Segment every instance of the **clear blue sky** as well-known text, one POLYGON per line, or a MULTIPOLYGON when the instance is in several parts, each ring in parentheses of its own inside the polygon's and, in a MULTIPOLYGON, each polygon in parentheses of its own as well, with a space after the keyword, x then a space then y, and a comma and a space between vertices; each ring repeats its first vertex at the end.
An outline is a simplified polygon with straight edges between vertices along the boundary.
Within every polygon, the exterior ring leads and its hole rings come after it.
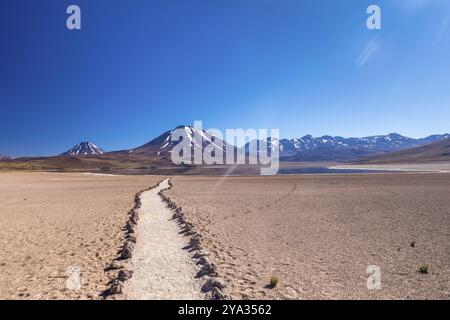
POLYGON ((307 134, 320 135, 363 136, 395 132, 414 137, 450 131, 450 1, 442 0, 304 0, 39 0, 1 0, 0 8, 0 153, 16 156, 57 154, 81 141, 89 140, 108 150, 131 148, 145 143, 161 133, 180 124, 192 124, 194 120, 203 120, 205 128, 279 128, 282 137, 298 137, 307 134), (382 10, 382 31, 371 31, 366 28, 366 9, 369 4, 379 4, 382 10), (82 11, 82 31, 66 30, 66 9, 69 4, 78 4, 82 11))

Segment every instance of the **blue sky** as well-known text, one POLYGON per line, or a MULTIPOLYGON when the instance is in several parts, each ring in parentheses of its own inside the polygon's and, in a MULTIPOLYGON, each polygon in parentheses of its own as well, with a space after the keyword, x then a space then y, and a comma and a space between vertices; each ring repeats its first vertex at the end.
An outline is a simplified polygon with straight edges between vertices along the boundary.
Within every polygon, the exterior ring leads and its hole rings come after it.
POLYGON ((353 0, 151 0, 70 0, 2 0, 0 6, 0 153, 14 156, 58 154, 81 141, 89 140, 108 150, 131 148, 144 144, 161 133, 180 124, 192 124, 194 120, 202 120, 205 128, 279 128, 281 137, 298 137, 307 134, 320 135, 363 136, 395 132, 414 137, 450 131, 450 2, 443 0, 397 0, 375 1, 353 0), (66 27, 66 9, 69 4, 79 4, 82 12, 82 31, 69 31, 66 27), (382 10, 382 30, 371 31, 366 28, 368 4, 378 4, 382 10))

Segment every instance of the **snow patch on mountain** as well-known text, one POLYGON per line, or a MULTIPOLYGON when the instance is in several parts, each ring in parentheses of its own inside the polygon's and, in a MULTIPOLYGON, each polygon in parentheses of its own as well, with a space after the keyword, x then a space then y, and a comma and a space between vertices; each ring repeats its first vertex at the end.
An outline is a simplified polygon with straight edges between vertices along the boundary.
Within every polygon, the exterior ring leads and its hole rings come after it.
POLYGON ((177 130, 183 130, 182 139, 186 139, 192 148, 196 147, 203 149, 212 144, 217 150, 223 150, 226 152, 227 148, 235 148, 217 137, 214 136, 205 130, 189 126, 182 125, 177 127, 174 129, 166 132, 144 145, 134 149, 132 149, 134 153, 138 154, 153 155, 160 157, 165 157, 170 156, 170 154, 175 145, 179 144, 179 141, 172 141, 172 134, 177 130))

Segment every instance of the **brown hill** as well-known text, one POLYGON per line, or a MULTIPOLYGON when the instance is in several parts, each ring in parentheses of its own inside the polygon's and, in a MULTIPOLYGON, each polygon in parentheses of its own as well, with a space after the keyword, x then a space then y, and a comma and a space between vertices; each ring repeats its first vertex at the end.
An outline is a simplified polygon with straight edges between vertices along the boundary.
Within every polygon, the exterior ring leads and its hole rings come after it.
POLYGON ((450 139, 446 139, 440 141, 429 144, 422 146, 399 151, 381 155, 364 158, 354 162, 356 163, 396 163, 400 162, 417 163, 423 162, 446 161, 450 161, 450 139))
POLYGON ((70 156, 44 157, 32 158, 20 158, 0 161, 0 170, 25 170, 58 171, 85 172, 118 173, 137 174, 150 173, 155 169, 167 166, 167 161, 162 160, 151 157, 117 154, 102 154, 104 155, 70 156))

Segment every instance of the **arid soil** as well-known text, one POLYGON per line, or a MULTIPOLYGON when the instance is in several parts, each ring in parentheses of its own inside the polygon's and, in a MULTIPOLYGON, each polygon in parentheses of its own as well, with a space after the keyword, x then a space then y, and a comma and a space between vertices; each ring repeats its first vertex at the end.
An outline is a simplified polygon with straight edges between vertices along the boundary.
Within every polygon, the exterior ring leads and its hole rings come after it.
POLYGON ((450 174, 440 173, 398 174, 318 175, 260 177, 176 177, 172 180, 174 187, 167 192, 204 237, 203 244, 217 264, 219 273, 229 284, 225 292, 234 298, 303 299, 450 299, 450 174), (365 272, 370 264, 381 268, 381 289, 369 290, 366 285, 369 275, 365 272), (274 289, 267 286, 272 275, 279 278, 279 283, 274 289), (421 265, 429 265, 428 274, 419 273, 421 265))
POLYGON ((133 207, 135 194, 156 184, 163 177, 135 176, 114 176, 83 174, 45 173, 21 173, 0 173, 0 299, 97 299, 102 291, 106 289, 108 275, 103 271, 115 256, 123 242, 124 233, 122 229, 127 218, 127 212, 133 207), (66 288, 69 267, 79 267, 81 272, 81 287, 79 291, 66 288))
MULTIPOLYGON (((219 274, 228 285, 224 292, 234 298, 277 299, 450 299, 450 174, 444 173, 297 175, 266 177, 220 177, 180 176, 172 178, 173 187, 165 192, 183 211, 187 219, 203 237, 202 248, 209 251, 211 260, 217 264, 219 274), (381 268, 381 290, 367 289, 367 268, 370 264, 381 268), (274 289, 267 285, 273 275, 281 280, 274 289), (421 265, 429 265, 428 274, 418 272, 421 265)), ((137 193, 157 184, 165 177, 99 175, 75 173, 5 173, 0 173, 0 299, 98 299, 113 274, 103 271, 116 256, 124 241, 124 227, 137 193), (81 270, 81 290, 67 289, 68 271, 72 266, 81 270)), ((132 261, 134 276, 125 285, 125 298, 201 298, 197 284, 191 281, 194 269, 186 253, 179 249, 184 244, 173 221, 168 222, 166 209, 154 195, 155 189, 142 194, 141 217, 137 226, 137 243, 132 261), (159 271, 161 277, 157 282, 145 284, 137 281, 148 273, 155 276, 159 271), (174 276, 173 281, 167 281, 167 276, 174 276)))

